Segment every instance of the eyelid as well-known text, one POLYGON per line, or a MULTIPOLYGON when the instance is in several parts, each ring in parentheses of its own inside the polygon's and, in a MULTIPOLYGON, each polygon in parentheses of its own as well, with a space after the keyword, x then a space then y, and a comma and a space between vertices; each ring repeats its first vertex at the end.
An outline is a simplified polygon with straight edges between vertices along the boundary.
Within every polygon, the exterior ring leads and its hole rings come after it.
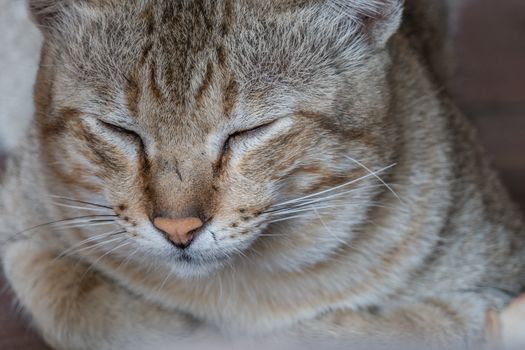
POLYGON ((276 122, 276 120, 272 120, 263 124, 253 127, 249 129, 238 131, 229 135, 224 142, 222 152, 222 156, 223 156, 230 151, 231 145, 230 146, 231 141, 237 138, 252 138, 258 135, 263 133, 266 129, 276 122))
POLYGON ((131 137, 139 142, 142 149, 145 149, 145 146, 144 141, 141 136, 141 135, 137 133, 137 132, 122 126, 100 119, 96 120, 104 127, 110 131, 110 132, 117 133, 120 135, 124 135, 128 137, 131 137))
POLYGON ((263 131, 268 127, 272 125, 275 121, 271 121, 266 123, 244 130, 238 131, 230 135, 229 138, 232 138, 237 136, 250 137, 251 137, 255 136, 263 131))
POLYGON ((112 123, 101 119, 97 119, 99 120, 97 121, 105 127, 115 132, 130 134, 131 135, 132 134, 136 136, 139 136, 136 132, 132 130, 117 124, 112 123))

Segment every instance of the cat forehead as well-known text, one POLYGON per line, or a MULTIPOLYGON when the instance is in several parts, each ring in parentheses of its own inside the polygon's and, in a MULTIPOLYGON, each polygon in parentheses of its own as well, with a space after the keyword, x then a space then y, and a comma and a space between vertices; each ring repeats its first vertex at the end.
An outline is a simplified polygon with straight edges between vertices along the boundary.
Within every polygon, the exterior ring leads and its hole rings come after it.
POLYGON ((322 1, 139 1, 119 2, 105 1, 96 7, 84 7, 76 10, 77 15, 63 20, 56 51, 67 67, 67 74, 79 84, 92 86, 106 102, 108 94, 126 108, 131 116, 159 121, 163 118, 207 125, 219 122, 225 118, 247 117, 290 112, 299 104, 305 109, 317 110, 329 103, 337 87, 338 75, 357 66, 367 53, 367 48, 357 34, 354 23, 345 15, 334 11, 322 1))
POLYGON ((365 45, 356 37, 355 24, 344 14, 336 14, 330 6, 318 4, 326 1, 133 1, 120 2, 102 1, 113 5, 82 8, 73 16, 64 18, 60 31, 60 44, 68 46, 61 53, 69 63, 90 70, 91 77, 99 70, 111 81, 115 80, 111 72, 120 73, 148 60, 155 61, 160 68, 156 73, 181 81, 190 86, 189 78, 202 61, 213 55, 222 67, 235 66, 239 80, 247 76, 253 82, 279 82, 286 76, 287 83, 311 76, 312 71, 330 67, 337 71, 354 58, 362 56, 365 45))
POLYGON ((302 25, 292 31, 290 17, 278 18, 280 12, 276 10, 274 20, 262 15, 255 6, 228 8, 227 2, 200 2, 198 6, 187 1, 167 2, 158 1, 154 3, 144 2, 139 3, 125 2, 118 6, 82 9, 79 16, 62 30, 56 51, 65 67, 64 72, 79 84, 93 88, 104 101, 107 94, 121 105, 125 104, 133 115, 140 115, 140 108, 155 109, 164 115, 188 115, 197 108, 203 111, 199 114, 193 114, 194 118, 204 115, 209 120, 234 114, 240 102, 244 102, 241 114, 268 113, 276 106, 281 110, 292 104, 294 88, 303 80, 313 81, 316 75, 327 77, 331 70, 335 69, 334 61, 321 67, 321 62, 326 60, 327 51, 320 48, 306 54, 308 47, 305 37, 306 26, 302 25), (207 107, 221 105, 221 111, 207 107), (258 106, 252 111, 248 110, 254 105, 258 106))

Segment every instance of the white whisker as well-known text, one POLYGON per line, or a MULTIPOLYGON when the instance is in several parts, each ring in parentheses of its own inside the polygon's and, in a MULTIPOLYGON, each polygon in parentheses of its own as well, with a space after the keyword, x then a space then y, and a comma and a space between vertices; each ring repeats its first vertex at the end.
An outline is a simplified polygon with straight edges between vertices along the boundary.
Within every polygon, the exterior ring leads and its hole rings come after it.
POLYGON ((355 202, 343 204, 338 204, 319 206, 303 206, 296 208, 284 209, 280 211, 271 213, 271 217, 279 215, 279 216, 292 214, 300 212, 304 212, 314 210, 321 210, 328 209, 339 208, 343 207, 351 209, 352 207, 361 206, 379 207, 386 208, 395 208, 394 206, 390 206, 382 204, 376 201, 366 201, 362 203, 360 202, 355 202))
POLYGON ((341 192, 338 192, 334 194, 329 193, 324 197, 317 198, 306 200, 303 202, 293 203, 289 207, 279 208, 275 208, 272 206, 270 210, 265 211, 266 214, 270 214, 277 213, 291 209, 299 209, 305 207, 309 205, 320 203, 335 199, 351 193, 358 192, 375 188, 381 187, 384 185, 370 185, 368 186, 364 186, 341 192))
POLYGON ((332 194, 326 195, 328 196, 308 200, 299 204, 295 205, 297 206, 308 205, 325 201, 329 200, 346 195, 348 194, 380 187, 384 185, 370 185, 366 186, 363 186, 349 190, 332 194))
POLYGON ((161 283, 157 289, 157 292, 161 292, 162 290, 165 286, 169 279, 172 275, 173 274, 173 270, 170 268, 166 276, 161 283))
POLYGON ((107 212, 111 210, 106 208, 92 207, 85 207, 70 205, 58 202, 50 202, 53 204, 57 206, 73 209, 85 210, 90 211, 92 211, 107 212))
POLYGON ((113 209, 112 207, 108 205, 104 205, 100 204, 77 199, 73 198, 66 197, 62 196, 54 195, 49 195, 49 197, 66 201, 71 202, 83 204, 100 208, 105 208, 110 210, 114 210, 113 209))
POLYGON ((132 257, 136 255, 138 252, 140 248, 141 247, 136 247, 136 249, 132 252, 119 264, 115 270, 116 271, 118 271, 128 265, 132 259, 132 257))
POLYGON ((118 234, 123 234, 127 231, 121 231, 116 230, 114 231, 105 233, 93 236, 81 241, 74 245, 68 248, 56 257, 60 258, 66 255, 67 255, 76 249, 81 247, 89 243, 118 234))
POLYGON ((296 209, 292 209, 281 212, 276 213, 272 213, 272 217, 273 216, 280 215, 278 216, 293 214, 301 212, 314 211, 316 210, 329 209, 344 207, 348 207, 351 205, 349 204, 343 204, 339 205, 322 206, 314 207, 309 207, 296 209))
POLYGON ((346 158, 352 161, 360 166, 377 179, 395 196, 400 202, 403 202, 396 192, 376 173, 375 173, 371 170, 365 165, 357 160, 347 155, 345 155, 346 158))
POLYGON ((127 237, 119 237, 119 239, 124 239, 127 241, 111 249, 105 253, 93 262, 86 270, 83 274, 80 279, 81 281, 93 268, 93 267, 97 265, 103 258, 119 249, 120 249, 132 243, 126 240, 130 239, 127 237))
POLYGON ((259 234, 258 237, 284 237, 289 235, 283 234, 271 234, 273 233, 268 234, 262 233, 263 234, 259 234))
POLYGON ((375 176, 376 174, 387 170, 395 166, 397 164, 393 164, 388 166, 380 169, 376 171, 355 179, 334 187, 321 191, 311 194, 298 198, 279 203, 273 206, 281 206, 285 205, 313 197, 342 188, 363 180, 367 178, 375 176))
POLYGON ((54 229, 62 229, 83 228, 90 228, 98 226, 117 225, 117 223, 113 220, 102 220, 98 221, 91 221, 75 223, 70 224, 68 223, 60 225, 52 226, 50 226, 54 229))
POLYGON ((294 216, 281 218, 269 221, 268 224, 270 224, 285 221, 294 219, 299 218, 306 218, 310 216, 304 214, 302 215, 296 215, 294 216))
POLYGON ((127 237, 123 236, 112 239, 108 240, 107 240, 91 245, 87 247, 76 250, 69 254, 77 254, 91 249, 98 248, 99 248, 107 244, 118 241, 118 240, 127 239, 127 237))
POLYGON ((279 212, 283 210, 291 209, 300 208, 313 204, 329 201, 348 194, 374 188, 382 187, 384 185, 370 185, 368 186, 364 186, 345 191, 327 195, 327 196, 319 198, 311 199, 304 202, 300 202, 296 204, 292 204, 290 207, 286 208, 269 210, 264 213, 272 213, 279 212))

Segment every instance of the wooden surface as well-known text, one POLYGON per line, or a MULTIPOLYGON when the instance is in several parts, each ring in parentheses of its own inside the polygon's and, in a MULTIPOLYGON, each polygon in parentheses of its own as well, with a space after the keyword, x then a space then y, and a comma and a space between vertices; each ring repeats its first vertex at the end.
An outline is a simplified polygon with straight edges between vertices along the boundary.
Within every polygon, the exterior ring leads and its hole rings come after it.
MULTIPOLYGON (((457 45, 459 56, 459 64, 455 87, 456 95, 460 105, 465 112, 475 123, 488 152, 515 200, 525 209, 525 27, 525 0, 473 0, 461 17, 461 23, 457 36, 457 45)), ((0 350, 38 350, 46 348, 13 305, 9 292, 0 292, 0 350)))

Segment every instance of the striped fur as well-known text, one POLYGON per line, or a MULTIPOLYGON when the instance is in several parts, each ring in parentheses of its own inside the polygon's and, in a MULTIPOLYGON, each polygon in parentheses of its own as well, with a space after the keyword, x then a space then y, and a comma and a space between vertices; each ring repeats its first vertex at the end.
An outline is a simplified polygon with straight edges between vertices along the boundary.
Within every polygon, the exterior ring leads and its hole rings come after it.
POLYGON ((239 0, 209 1, 132 0, 49 1, 35 0, 29 2, 46 38, 35 88, 35 121, 24 145, 10 161, 2 190, 2 236, 10 243, 1 245, 4 270, 21 304, 27 309, 48 342, 59 349, 129 349, 154 348, 207 336, 258 337, 330 342, 419 342, 462 345, 483 343, 486 312, 503 307, 523 286, 525 269, 522 222, 497 178, 487 165, 470 126, 439 88, 440 75, 414 28, 414 7, 402 8, 401 1, 239 0), (151 222, 156 217, 199 217, 205 224, 185 251, 173 247, 151 222))

